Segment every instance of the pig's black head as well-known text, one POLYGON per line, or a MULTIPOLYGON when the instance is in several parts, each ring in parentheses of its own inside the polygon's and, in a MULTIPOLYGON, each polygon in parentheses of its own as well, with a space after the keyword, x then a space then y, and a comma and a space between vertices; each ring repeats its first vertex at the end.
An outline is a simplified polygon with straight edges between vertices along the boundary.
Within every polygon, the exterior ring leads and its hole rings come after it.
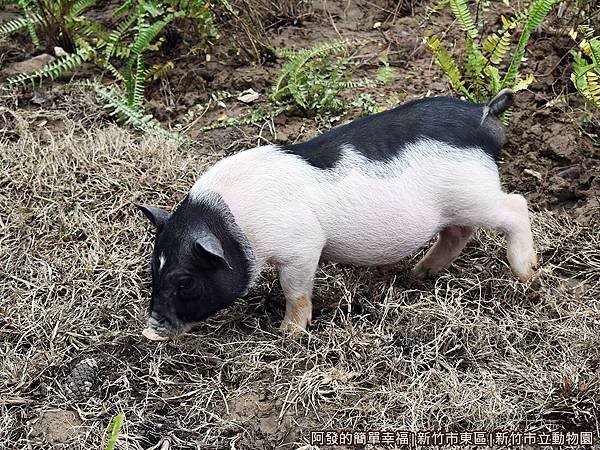
POLYGON ((250 261, 243 237, 224 202, 209 205, 204 202, 195 202, 187 198, 172 215, 162 209, 145 205, 136 205, 156 227, 156 238, 151 262, 152 278, 152 296, 149 311, 148 332, 157 338, 175 336, 186 331, 198 322, 229 305, 247 289, 250 279, 250 261))

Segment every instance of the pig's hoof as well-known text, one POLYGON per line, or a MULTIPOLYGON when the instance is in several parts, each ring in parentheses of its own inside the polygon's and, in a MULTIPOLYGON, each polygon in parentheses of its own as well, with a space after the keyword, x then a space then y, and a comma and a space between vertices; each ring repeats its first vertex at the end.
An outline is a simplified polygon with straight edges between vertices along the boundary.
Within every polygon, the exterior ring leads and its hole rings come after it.
POLYGON ((432 277, 437 274, 437 271, 430 267, 424 264, 418 263, 412 271, 412 277, 414 280, 421 281, 432 277))
POLYGON ((530 287, 535 290, 539 290, 541 286, 541 282, 540 271, 536 270, 532 276, 529 281, 530 287))
POLYGON ((521 282, 526 283, 530 283, 532 287, 539 287, 539 273, 537 270, 538 266, 537 255, 533 252, 523 258, 514 258, 512 266, 514 273, 521 282))
POLYGON ((289 320, 284 319, 280 326, 280 330, 284 333, 293 336, 291 337, 296 337, 300 336, 306 332, 306 326, 303 327, 299 324, 289 320))
POLYGON ((378 268, 379 272, 386 275, 391 273, 392 272, 396 269, 396 265, 390 264, 391 265, 378 266, 378 268))
POLYGON ((307 295, 301 295, 286 301, 286 310, 282 324, 280 329, 296 335, 302 334, 310 324, 312 319, 312 305, 310 299, 307 295))
POLYGON ((520 275, 517 275, 520 281, 529 285, 532 289, 536 290, 540 288, 541 284, 540 275, 537 264, 534 264, 527 272, 520 275))

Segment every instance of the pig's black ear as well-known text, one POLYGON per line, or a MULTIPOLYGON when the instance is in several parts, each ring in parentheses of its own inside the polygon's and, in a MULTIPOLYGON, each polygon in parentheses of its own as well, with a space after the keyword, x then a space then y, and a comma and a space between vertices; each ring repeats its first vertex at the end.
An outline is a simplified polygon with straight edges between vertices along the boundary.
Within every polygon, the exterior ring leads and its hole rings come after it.
POLYGON ((144 214, 152 223, 159 231, 168 219, 170 218, 171 214, 164 210, 160 208, 141 204, 134 203, 134 205, 144 213, 144 214))
POLYGON ((201 255, 207 255, 212 260, 218 264, 232 270, 232 268, 224 253, 221 243, 217 237, 206 229, 195 241, 195 250, 201 255))

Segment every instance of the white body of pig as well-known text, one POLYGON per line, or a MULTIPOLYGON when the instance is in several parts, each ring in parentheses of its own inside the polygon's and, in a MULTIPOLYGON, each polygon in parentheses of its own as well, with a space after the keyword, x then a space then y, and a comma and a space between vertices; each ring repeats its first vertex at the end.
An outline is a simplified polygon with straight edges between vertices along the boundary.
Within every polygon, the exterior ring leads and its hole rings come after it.
POLYGON ((196 182, 189 195, 191 201, 208 201, 216 193, 226 203, 252 249, 255 259, 254 276, 266 262, 277 265, 287 302, 285 326, 305 328, 311 319, 311 294, 314 274, 320 259, 362 265, 390 265, 413 253, 439 232, 439 239, 415 269, 414 276, 420 278, 434 274, 449 265, 466 245, 475 227, 493 228, 506 233, 508 243, 508 258, 513 271, 523 282, 532 277, 536 263, 526 201, 522 196, 502 192, 496 164, 481 148, 458 148, 439 141, 424 139, 407 145, 394 159, 383 161, 369 160, 350 145, 345 145, 336 166, 327 170, 310 165, 299 156, 283 152, 276 146, 264 146, 239 153, 217 163, 196 182))

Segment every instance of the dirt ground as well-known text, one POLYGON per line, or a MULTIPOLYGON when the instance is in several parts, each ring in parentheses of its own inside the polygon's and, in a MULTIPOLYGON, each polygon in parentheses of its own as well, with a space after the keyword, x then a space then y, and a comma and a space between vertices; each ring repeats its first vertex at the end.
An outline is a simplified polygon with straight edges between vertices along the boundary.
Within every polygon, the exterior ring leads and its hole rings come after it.
MULTIPOLYGON (((600 442, 600 154, 598 144, 600 121, 574 94, 569 81, 568 51, 574 43, 554 32, 535 35, 524 66, 538 78, 529 91, 519 93, 500 167, 505 189, 525 194, 530 203, 534 235, 541 262, 541 287, 537 290, 516 281, 507 267, 502 236, 481 229, 456 263, 434 280, 413 283, 408 274, 423 252, 403 261, 392 273, 335 264, 322 265, 315 280, 314 323, 307 336, 293 341, 278 332, 285 305, 274 269, 266 270, 249 294, 190 333, 170 343, 150 343, 141 336, 149 294, 149 261, 153 233, 131 202, 142 201, 171 209, 177 205, 198 175, 224 156, 262 143, 301 141, 323 130, 312 120, 286 114, 253 126, 200 131, 225 113, 231 118, 264 104, 281 61, 253 64, 223 41, 211 49, 211 62, 203 55, 182 59, 168 77, 148 87, 148 108, 167 126, 183 122, 191 109, 206 110, 188 131, 193 143, 181 146, 159 138, 144 137, 115 124, 90 93, 68 87, 65 79, 46 84, 35 93, 0 92, 0 439, 0 449, 103 448, 106 428, 114 415, 124 410, 126 418, 119 449, 245 449, 306 448, 311 429, 379 430, 592 430, 600 442), (247 87, 262 94, 251 107, 234 100, 247 87), (211 103, 211 93, 229 92, 224 107, 211 103)), ((373 40, 354 55, 363 62, 360 74, 373 74, 383 53, 397 72, 396 82, 369 91, 380 103, 399 102, 429 94, 450 94, 450 90, 420 39, 428 28, 459 37, 447 12, 434 18, 435 25, 422 23, 427 4, 405 5, 395 17, 393 1, 317 1, 300 22, 271 27, 267 34, 274 46, 304 46, 341 37, 373 40)), ((37 53, 22 36, 0 43, 0 71, 37 53)), ((558 29, 565 22, 555 17, 552 25, 558 29)))

